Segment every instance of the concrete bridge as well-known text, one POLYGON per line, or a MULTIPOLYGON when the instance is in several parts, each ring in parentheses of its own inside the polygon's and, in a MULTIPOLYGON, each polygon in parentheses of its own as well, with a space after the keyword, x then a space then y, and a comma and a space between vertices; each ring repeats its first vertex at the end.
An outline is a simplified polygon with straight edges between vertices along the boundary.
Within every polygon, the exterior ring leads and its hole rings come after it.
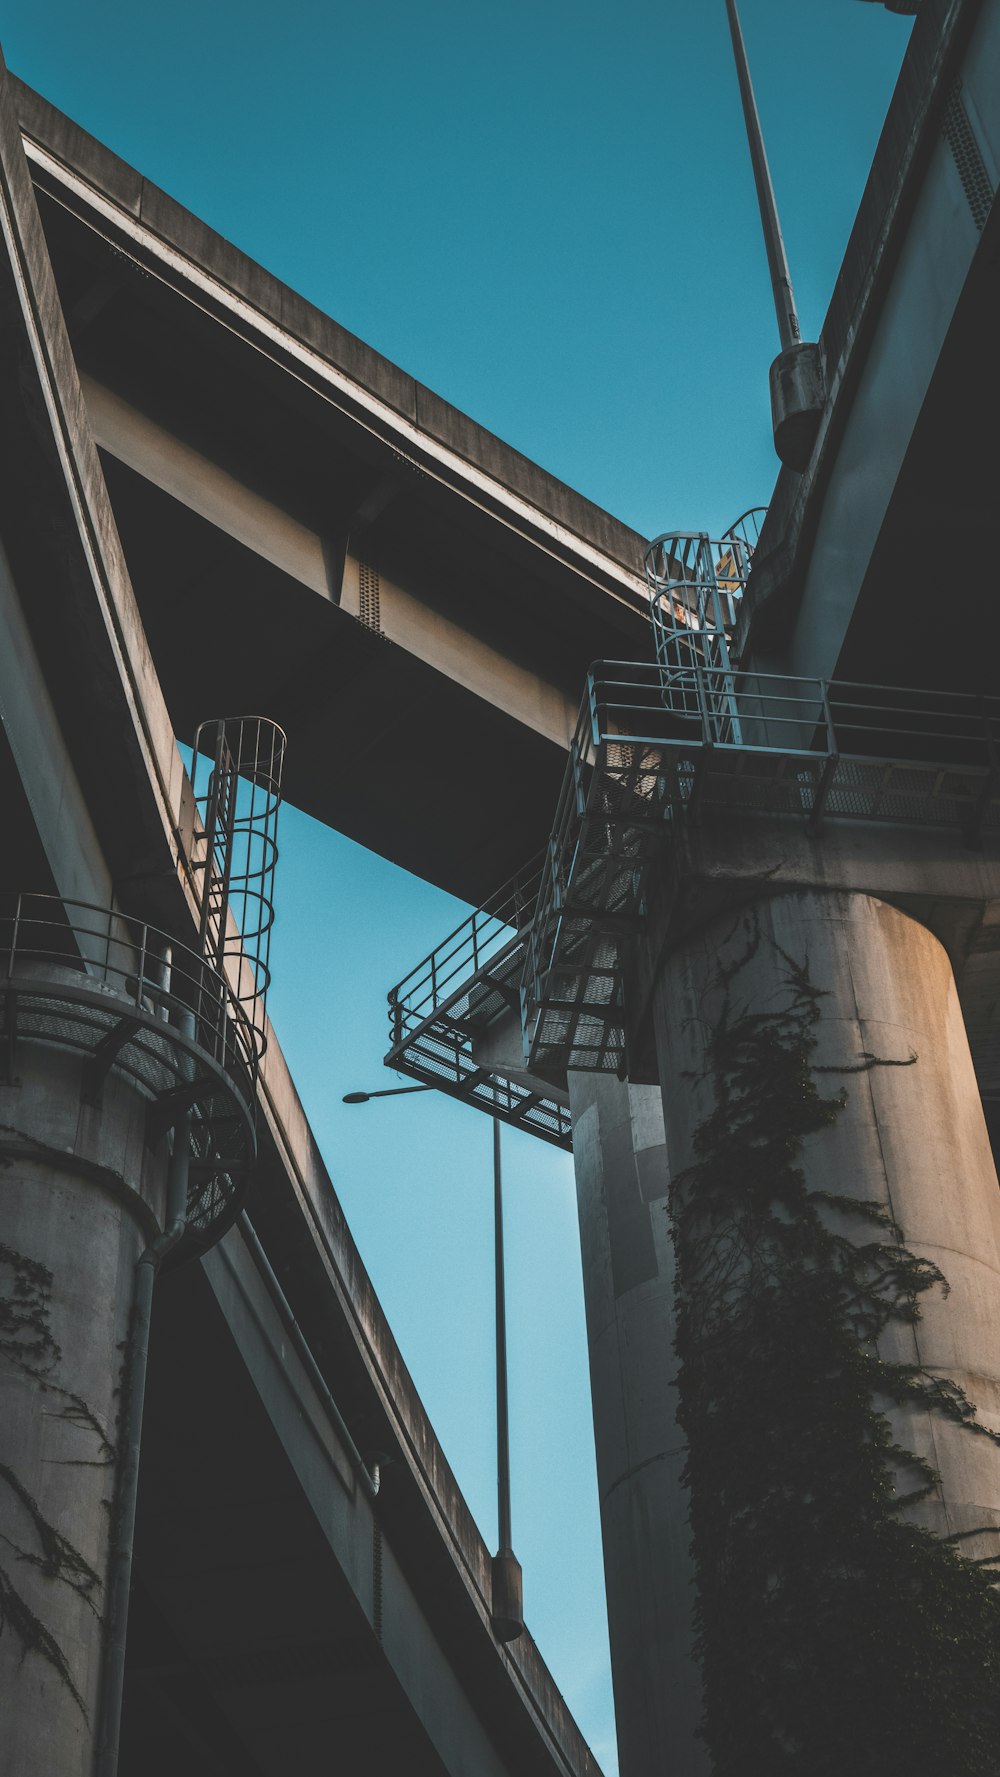
POLYGON ((13 83, 26 151, 94 440, 174 731, 188 737, 207 708, 266 709, 290 734, 288 794, 307 812, 467 899, 486 895, 544 841, 585 670, 596 653, 624 657, 643 648, 646 614, 641 539, 440 400, 269 275, 27 89, 13 83), (465 809, 460 836, 451 813, 465 809))
MULTIPOLYGON (((813 1189, 869 1196, 954 1284, 947 1314, 931 1303, 904 1353, 920 1374, 959 1382, 989 1430, 1000 1430, 1000 1219, 993 1148, 1000 1152, 1000 801, 996 578, 989 569, 997 360, 1000 6, 923 1, 817 350, 826 394, 805 468, 782 468, 744 584, 729 541, 704 545, 710 584, 688 567, 691 539, 669 538, 648 555, 653 605, 702 611, 696 644, 684 628, 660 652, 598 664, 589 673, 535 905, 521 910, 501 894, 393 990, 397 1035, 387 1060, 469 1102, 573 1147, 578 1189, 619 1741, 623 1773, 710 1771, 710 1748, 696 1736, 703 1703, 694 1643, 688 1444, 679 1424, 671 1183, 695 1174, 713 1111, 714 1037, 729 1015, 728 980, 749 1023, 789 1015, 794 970, 809 972, 823 1072, 843 1076, 843 1139, 802 1156, 813 1189), (847 1077, 884 1057, 904 1062, 863 1093, 847 1077), (713 644, 703 613, 736 595, 739 610, 713 644)), ((919 1521, 995 1561, 1000 1513, 1000 1469, 994 1449, 914 1412, 893 1417, 900 1443, 928 1454, 939 1482, 919 1521)), ((752 1665, 754 1633, 720 1654, 706 1716, 720 1758, 726 1687, 752 1665)), ((768 1755, 750 1741, 727 1750, 734 1768, 771 1769, 768 1755)), ((701 1564, 724 1593, 724 1558, 702 1543, 701 1564)), ((688 1315, 699 1293, 687 1274, 688 1315)))
MULTIPOLYGON (((961 698, 991 695, 990 471, 968 413, 993 417, 996 347, 999 8, 995 0, 924 0, 821 340, 828 399, 806 472, 781 471, 731 642, 739 735, 678 726, 660 683, 624 746, 621 683, 605 673, 585 754, 575 742, 579 695, 593 661, 654 663, 641 540, 528 463, 322 317, 8 75, 3 89, 3 180, 0 765, 8 841, 0 865, 6 912, 25 888, 109 910, 192 946, 198 928, 197 825, 176 739, 219 710, 263 709, 289 731, 288 797, 314 815, 471 901, 481 901, 561 828, 542 901, 493 920, 485 963, 472 924, 469 971, 401 1022, 393 1061, 486 1109, 573 1144, 578 1180, 618 1723, 624 1776, 706 1770, 691 1622, 684 1442, 676 1425, 669 1180, 690 1167, 706 1059, 690 1009, 709 1005, 734 922, 756 920, 772 963, 747 966, 748 1005, 774 1003, 780 954, 814 959, 830 1066, 846 1053, 922 1058, 849 1093, 839 1160, 817 1149, 810 1183, 834 1190, 845 1165, 954 1282, 946 1314, 927 1312, 917 1363, 965 1384, 986 1425, 1000 1428, 996 1180, 982 1109, 996 1089, 997 778, 987 703, 971 741, 961 698), (865 743, 822 716, 784 747, 758 743, 789 683, 864 682, 865 743), (910 766, 921 781, 893 816, 883 793, 910 766), (913 687, 923 700, 917 748, 898 741, 913 687), (579 798, 559 796, 568 758, 579 766, 579 798), (959 1181, 942 1214, 941 1176, 959 1181)), ((529 1637, 498 1634, 490 1562, 423 1414, 345 1225, 272 1031, 257 1074, 257 1154, 247 1218, 157 1283, 151 1337, 120 1770, 273 1773, 317 1767, 334 1741, 349 1760, 433 1772, 589 1773, 595 1768, 529 1637)), ((4 1756, 12 1773, 109 1773, 100 1616, 119 1451, 114 1393, 139 1263, 165 1233, 177 1140, 135 1142, 136 1105, 114 1064, 139 1037, 115 1026, 103 1123, 91 1117, 95 1054, 52 1079, 53 1034, 24 1018, 28 982, 11 967, 3 990, 7 1070, 0 1098, 7 1189, 0 1238, 8 1302, 34 1301, 32 1327, 4 1345, 9 1426, 38 1425, 40 1390, 64 1406, 28 1433, 1 1506, 20 1545, 58 1530, 58 1558, 17 1571, 23 1633, 0 1638, 0 1671, 22 1701, 4 1756), (71 1232, 84 1229, 103 1309, 67 1279, 71 1232)), ((968 1445, 914 1410, 901 1433, 934 1454, 942 1481, 924 1516, 938 1534, 995 1536, 1000 1500, 991 1444, 968 1445)))
MULTIPOLYGON (((9 1699, 0 1764, 12 1776, 114 1770, 117 1723, 105 1697, 125 1442, 115 1400, 135 1345, 136 1277, 169 1232, 170 1177, 181 1148, 176 1086, 138 1150, 127 1132, 150 1095, 137 1073, 169 1055, 180 1083, 206 1064, 201 1026, 187 1039, 145 963, 95 963, 94 909, 108 909, 107 945, 148 953, 154 926, 170 938, 175 975, 198 931, 197 819, 175 737, 217 711, 264 706, 290 733, 288 795, 303 808, 461 894, 477 894, 542 839, 562 767, 577 681, 594 650, 635 651, 645 634, 638 540, 339 330, 5 73, 1 92, 3 181, 0 660, 5 1069, 0 1116, 6 1180, 0 1251, 5 1312, 2 1521, 24 1559, 4 1571, 3 1687, 9 1699), (25 889, 56 897, 43 915, 14 914, 25 889), (475 779, 479 825, 453 822, 475 779)), ((161 1273, 152 1314, 119 1771, 268 1774, 326 1769, 332 1746, 349 1766, 429 1772, 592 1774, 598 1770, 526 1630, 512 1641, 494 1611, 492 1564, 424 1414, 346 1226, 272 1030, 259 1067, 251 1209, 210 1252, 161 1273)), ((213 1090, 239 1100, 225 1057, 213 1090)))

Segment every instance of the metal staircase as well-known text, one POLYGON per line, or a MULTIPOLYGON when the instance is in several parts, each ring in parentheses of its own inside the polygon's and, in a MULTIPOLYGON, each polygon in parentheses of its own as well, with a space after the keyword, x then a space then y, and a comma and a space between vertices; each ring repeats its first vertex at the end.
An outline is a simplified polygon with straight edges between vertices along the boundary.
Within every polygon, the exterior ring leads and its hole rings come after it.
POLYGON ((679 682, 673 661, 647 664, 604 662, 591 670, 569 760, 533 924, 527 939, 523 988, 527 1051, 531 1067, 552 1071, 573 1068, 623 1072, 627 1063, 623 980, 631 938, 643 916, 649 868, 681 828, 716 811, 797 822, 815 834, 823 823, 848 822, 949 830, 969 847, 1000 836, 1000 698, 751 673, 689 661, 679 682))
POLYGON ((827 822, 947 830, 966 847, 1000 839, 1000 698, 751 672, 734 660, 733 639, 763 515, 755 509, 716 541, 701 533, 668 534, 653 540, 645 554, 656 657, 648 662, 598 662, 588 676, 549 843, 541 860, 461 925, 389 995, 393 1039, 386 1063, 567 1148, 571 1129, 562 1084, 569 1069, 625 1073, 628 1062, 624 988, 634 938, 645 918, 650 869, 663 866, 681 829, 718 814, 797 824, 813 835, 827 822), (489 1060, 485 1034, 519 1012, 523 1021, 524 1067, 502 1069, 489 1060))

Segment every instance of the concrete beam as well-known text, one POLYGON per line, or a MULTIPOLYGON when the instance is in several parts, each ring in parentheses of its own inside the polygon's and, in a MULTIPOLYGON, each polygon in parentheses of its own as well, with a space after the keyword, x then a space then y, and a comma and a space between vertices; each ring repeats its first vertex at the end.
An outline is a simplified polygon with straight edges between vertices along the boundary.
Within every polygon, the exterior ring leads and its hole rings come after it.
MULTIPOLYGON (((305 525, 87 373, 81 379, 94 436, 100 447, 167 495, 318 596, 357 617, 361 615, 360 578, 362 564, 356 555, 347 555, 341 588, 335 566, 337 552, 334 541, 305 525)), ((455 622, 383 574, 379 574, 380 632, 454 682, 563 748, 567 749, 578 711, 575 698, 476 634, 472 626, 455 622)))
POLYGON ((183 288, 192 304, 207 305, 269 352, 275 349, 293 372, 305 374, 360 421, 473 501, 481 502, 541 547, 575 563, 628 603, 645 604, 645 584, 641 569, 642 539, 415 381, 275 279, 19 82, 17 90, 27 153, 41 182, 78 208, 98 231, 110 227, 145 258, 167 285, 183 288))
POLYGON ((66 769, 54 773, 67 794, 65 832, 54 832, 50 791, 30 791, 47 826, 49 856, 64 858, 63 879, 97 886, 104 876, 95 834, 113 873, 143 866, 156 854, 156 868, 171 868, 173 824, 166 810, 179 802, 183 773, 122 555, 28 172, 5 69, 0 61, 0 235, 4 247, 0 280, 7 401, 0 436, 0 521, 7 564, 3 592, 9 639, 24 667, 25 686, 7 691, 17 702, 19 731, 10 737, 30 781, 41 769, 31 753, 41 722, 64 760, 67 747, 75 760, 88 806, 85 818, 66 769), (124 754, 135 747, 159 794, 144 801, 125 848, 120 839, 125 808, 137 806, 123 780, 124 754), (64 860, 74 830, 80 845, 75 863, 64 860), (50 692, 35 704, 41 674, 50 692))

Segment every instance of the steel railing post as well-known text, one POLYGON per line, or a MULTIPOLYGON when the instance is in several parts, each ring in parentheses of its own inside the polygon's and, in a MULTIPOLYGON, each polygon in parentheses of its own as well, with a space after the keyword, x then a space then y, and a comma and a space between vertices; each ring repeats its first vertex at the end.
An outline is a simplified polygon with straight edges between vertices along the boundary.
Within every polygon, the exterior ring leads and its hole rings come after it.
MULTIPOLYGON (((601 736, 598 716, 597 683, 595 676, 592 672, 588 674, 585 704, 588 710, 591 741, 595 756, 599 748, 601 736)), ((581 722, 580 728, 586 726, 581 722)))
MULTIPOLYGON (((141 928, 141 938, 139 967, 136 994, 136 1004, 140 1006, 142 998, 143 984, 145 980, 146 972, 147 926, 144 922, 141 928)), ((105 979, 110 967, 108 950, 106 951, 105 970, 105 979)), ((110 945, 110 911, 109 914, 109 926, 108 949, 110 945)))
POLYGON ((21 918, 23 896, 19 894, 16 903, 11 935, 8 969, 8 974, 13 976, 14 960, 17 948, 21 918))
POLYGON ((694 675, 697 701, 701 720, 703 744, 707 747, 712 746, 713 738, 711 733, 709 713, 704 678, 707 669, 695 666, 694 675))
POLYGON ((821 703, 827 736, 826 753, 830 755, 838 753, 837 739, 834 726, 829 696, 829 683, 825 678, 821 678, 818 682, 820 690, 821 703))

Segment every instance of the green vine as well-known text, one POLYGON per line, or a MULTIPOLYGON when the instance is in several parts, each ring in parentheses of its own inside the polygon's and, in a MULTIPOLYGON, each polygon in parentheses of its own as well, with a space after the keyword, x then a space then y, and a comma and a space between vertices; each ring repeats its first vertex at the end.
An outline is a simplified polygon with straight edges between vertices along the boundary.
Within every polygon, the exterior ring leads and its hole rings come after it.
MULTIPOLYGON (((0 1266, 11 1273, 10 1289, 0 1296, 0 1358, 31 1379, 42 1393, 51 1393, 59 1403, 57 1410, 61 1418, 86 1430, 97 1442, 97 1455, 91 1459, 70 1459, 85 1466, 112 1466, 116 1450, 84 1399, 53 1379, 62 1354, 52 1334, 50 1316, 52 1273, 44 1266, 0 1242, 0 1266)), ((23 1482, 11 1466, 0 1462, 0 1481, 17 1503, 30 1534, 30 1546, 23 1546, 11 1536, 0 1532, 0 1540, 13 1554, 17 1562, 33 1568, 46 1579, 69 1588, 97 1615, 96 1597, 101 1593, 101 1578, 78 1549, 49 1522, 23 1482)), ((84 1715, 87 1711, 60 1644, 33 1610, 16 1584, 12 1570, 0 1563, 0 1634, 9 1629, 21 1645, 21 1660, 34 1651, 54 1670, 84 1715)))
POLYGON ((939 1484, 934 1468, 895 1440, 887 1409, 922 1406, 994 1441, 958 1385, 879 1354, 878 1341, 891 1324, 918 1322, 922 1295, 947 1284, 936 1266, 910 1251, 892 1215, 879 1203, 809 1188, 801 1162, 804 1144, 828 1131, 847 1103, 846 1089, 824 1097, 816 1076, 900 1065, 867 1053, 841 1069, 819 1069, 813 1061, 822 992, 810 979, 807 966, 774 947, 783 988, 761 1012, 735 1002, 739 977, 760 947, 761 929, 751 921, 743 951, 716 979, 723 1006, 707 1044, 716 1103, 694 1136, 694 1164, 673 1183, 670 1208, 678 1260, 678 1353, 681 1420, 687 1437, 698 1644, 705 1681, 704 1736, 718 1777, 910 1777, 995 1777, 1000 1765, 1000 1603, 989 1564, 965 1559, 955 1544, 906 1519, 905 1511, 939 1484))
POLYGON ((43 1379, 51 1373, 62 1354, 52 1335, 49 1319, 49 1301, 53 1274, 44 1266, 0 1242, 0 1264, 10 1268, 12 1279, 9 1295, 0 1296, 0 1356, 37 1379, 43 1379))

